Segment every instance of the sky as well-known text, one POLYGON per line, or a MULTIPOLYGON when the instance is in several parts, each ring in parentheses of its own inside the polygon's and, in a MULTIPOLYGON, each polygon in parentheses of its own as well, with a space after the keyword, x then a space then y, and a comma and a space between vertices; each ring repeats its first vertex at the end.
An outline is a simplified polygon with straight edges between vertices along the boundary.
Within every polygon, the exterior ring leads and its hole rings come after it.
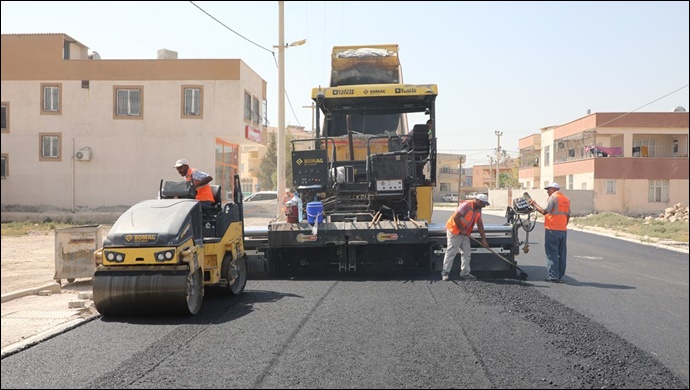
MULTIPOLYGON (((564 124, 595 112, 669 112, 680 106, 689 109, 689 2, 549 2, 424 2, 284 1, 284 43, 306 39, 306 45, 290 47, 285 51, 286 124, 312 128, 311 89, 330 84, 330 54, 334 45, 398 44, 405 84, 438 84, 436 128, 440 153, 465 153, 468 165, 488 164, 499 143, 513 157, 519 156, 518 140, 539 132, 544 127, 564 124)), ((65 33, 95 51, 104 59, 155 59, 160 48, 176 51, 180 59, 240 58, 267 82, 268 118, 270 126, 278 126, 278 55, 274 48, 279 42, 279 2, 217 1, 96 2, 92 1, 1 1, 1 34, 34 33, 65 33)))

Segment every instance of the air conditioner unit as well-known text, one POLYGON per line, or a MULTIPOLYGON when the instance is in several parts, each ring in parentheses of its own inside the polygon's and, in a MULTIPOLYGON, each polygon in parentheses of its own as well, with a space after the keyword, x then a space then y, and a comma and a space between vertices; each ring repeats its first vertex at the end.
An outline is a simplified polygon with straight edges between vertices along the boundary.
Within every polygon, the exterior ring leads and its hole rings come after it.
POLYGON ((90 147, 84 147, 75 153, 75 159, 78 161, 89 161, 91 158, 91 151, 90 147))

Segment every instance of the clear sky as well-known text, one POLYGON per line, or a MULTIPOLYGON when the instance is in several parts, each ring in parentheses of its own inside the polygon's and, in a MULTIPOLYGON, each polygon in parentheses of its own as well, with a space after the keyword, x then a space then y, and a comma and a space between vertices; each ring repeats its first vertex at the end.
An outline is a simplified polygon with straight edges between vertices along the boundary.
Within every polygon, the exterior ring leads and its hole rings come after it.
MULTIPOLYGON (((429 2, 387 2, 285 1, 285 43, 306 39, 306 45, 288 48, 285 55, 286 123, 311 128, 310 94, 313 87, 328 85, 330 78, 330 53, 334 45, 399 44, 404 82, 438 84, 437 127, 439 151, 467 154, 467 165, 487 164, 497 145, 496 131, 502 131, 501 146, 513 156, 518 156, 518 140, 551 125, 560 125, 594 112, 669 112, 679 105, 689 109, 689 2, 429 2)), ((278 83, 277 55, 272 53, 279 40, 278 2, 212 1, 181 2, 1 1, 1 33, 66 33, 99 54, 102 59, 155 59, 160 48, 177 51, 179 58, 240 58, 268 82, 269 125, 277 127, 278 83)))

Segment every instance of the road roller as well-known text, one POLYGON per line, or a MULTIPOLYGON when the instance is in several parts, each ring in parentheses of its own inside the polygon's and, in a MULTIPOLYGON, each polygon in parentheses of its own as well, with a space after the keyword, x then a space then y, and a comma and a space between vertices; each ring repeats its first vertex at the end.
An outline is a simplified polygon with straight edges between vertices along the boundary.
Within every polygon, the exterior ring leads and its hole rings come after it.
POLYGON ((168 314, 195 315, 201 309, 205 288, 212 287, 223 290, 232 295, 241 294, 244 290, 247 278, 247 267, 244 246, 242 195, 239 176, 235 175, 233 183, 233 201, 223 205, 220 186, 211 185, 214 198, 212 207, 203 207, 195 198, 195 191, 189 182, 161 182, 158 198, 137 203, 120 216, 107 235, 102 246, 93 254, 96 268, 93 280, 93 298, 96 309, 104 316, 159 313, 168 314))

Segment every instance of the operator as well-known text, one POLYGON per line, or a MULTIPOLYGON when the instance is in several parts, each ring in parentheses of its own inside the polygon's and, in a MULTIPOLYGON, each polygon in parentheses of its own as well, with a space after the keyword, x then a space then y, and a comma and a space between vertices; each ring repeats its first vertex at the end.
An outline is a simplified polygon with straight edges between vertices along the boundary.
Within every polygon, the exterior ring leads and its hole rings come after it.
POLYGON ((556 283, 560 282, 565 273, 566 267, 567 245, 567 227, 571 215, 569 198, 560 192, 560 187, 558 183, 553 182, 544 188, 549 196, 546 208, 542 208, 532 199, 529 203, 539 212, 545 216, 544 224, 545 230, 545 239, 544 243, 545 249, 547 274, 546 281, 556 283))
POLYGON ((185 159, 178 159, 175 164, 174 167, 181 176, 185 177, 185 181, 191 181, 192 185, 196 190, 196 200, 198 200, 203 208, 209 208, 213 206, 214 198, 209 184, 213 179, 213 177, 202 171, 189 167, 189 162, 185 159))
POLYGON ((454 259, 458 252, 461 254, 461 266, 460 277, 463 279, 476 279, 471 273, 470 265, 471 259, 471 233, 476 223, 481 237, 481 244, 484 248, 488 248, 481 212, 484 207, 490 205, 487 194, 478 194, 474 200, 466 200, 460 201, 455 211, 446 223, 447 233, 447 249, 445 254, 441 276, 443 281, 449 280, 449 274, 452 268, 454 259))

